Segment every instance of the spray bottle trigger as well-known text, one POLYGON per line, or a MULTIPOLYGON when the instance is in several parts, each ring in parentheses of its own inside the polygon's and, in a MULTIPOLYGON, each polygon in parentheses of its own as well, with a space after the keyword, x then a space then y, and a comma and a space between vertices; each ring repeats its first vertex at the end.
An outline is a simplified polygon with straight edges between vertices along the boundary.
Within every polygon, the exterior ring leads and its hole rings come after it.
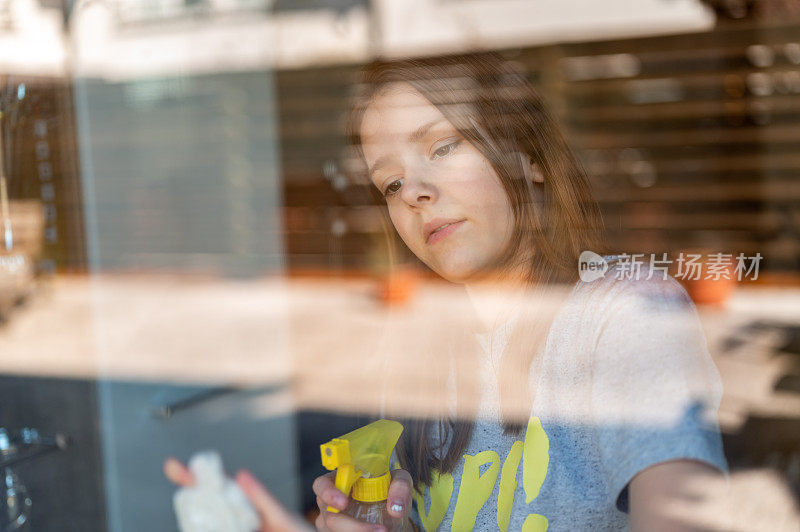
MULTIPOLYGON (((358 478, 362 475, 362 471, 358 470, 351 464, 344 464, 337 469, 335 484, 336 488, 343 492, 345 495, 349 496, 353 485, 358 478)), ((327 510, 333 513, 338 513, 340 510, 328 505, 327 510)))

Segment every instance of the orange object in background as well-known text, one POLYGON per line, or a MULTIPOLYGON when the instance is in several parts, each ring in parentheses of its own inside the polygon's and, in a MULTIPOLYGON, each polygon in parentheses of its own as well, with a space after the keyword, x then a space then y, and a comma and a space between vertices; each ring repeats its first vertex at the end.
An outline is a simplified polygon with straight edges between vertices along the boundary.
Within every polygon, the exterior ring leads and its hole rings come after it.
POLYGON ((702 273, 699 279, 681 279, 680 281, 686 289, 689 295, 696 305, 718 306, 724 306, 727 301, 734 290, 737 283, 737 279, 733 264, 726 267, 727 275, 716 278, 705 278, 706 274, 706 264, 703 263, 702 273))
POLYGON ((730 296, 734 289, 737 282, 735 278, 727 279, 721 278, 716 280, 710 279, 702 279, 698 280, 684 281, 684 285, 695 304, 702 305, 723 306, 730 296))
POLYGON ((413 269, 405 267, 396 269, 390 272, 379 280, 378 293, 378 299, 383 303, 389 306, 406 304, 410 299, 414 292, 417 284, 417 274, 413 269))

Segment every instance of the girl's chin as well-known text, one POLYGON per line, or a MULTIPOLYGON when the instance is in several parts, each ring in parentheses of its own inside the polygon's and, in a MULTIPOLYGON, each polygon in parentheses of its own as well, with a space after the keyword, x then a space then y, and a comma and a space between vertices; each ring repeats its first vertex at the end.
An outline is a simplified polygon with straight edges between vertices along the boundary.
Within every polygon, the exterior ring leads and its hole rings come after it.
POLYGON ((489 279, 496 279, 504 276, 504 270, 499 269, 493 264, 492 266, 478 265, 473 263, 459 262, 454 262, 446 264, 440 264, 436 267, 430 267, 440 276, 450 282, 458 284, 467 284, 471 282, 477 282, 489 279))
POLYGON ((465 284, 477 278, 482 277, 483 273, 480 268, 465 264, 449 264, 447 265, 438 265, 440 267, 432 268, 435 272, 447 281, 458 284, 465 284))

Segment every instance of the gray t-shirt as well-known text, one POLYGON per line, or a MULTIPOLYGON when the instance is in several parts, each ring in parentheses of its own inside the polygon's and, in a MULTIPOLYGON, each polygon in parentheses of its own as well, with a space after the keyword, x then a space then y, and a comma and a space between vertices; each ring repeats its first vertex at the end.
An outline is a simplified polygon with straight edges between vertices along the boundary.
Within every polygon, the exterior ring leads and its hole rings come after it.
POLYGON ((477 337, 485 349, 482 404, 471 439, 452 475, 440 475, 424 493, 424 501, 417 495, 412 518, 421 530, 502 530, 525 531, 628 530, 627 486, 633 476, 649 466, 673 459, 697 459, 728 473, 716 417, 722 391, 719 375, 710 357, 695 307, 681 286, 673 278, 662 279, 658 272, 650 280, 643 269, 638 280, 624 278, 624 271, 615 265, 600 279, 590 283, 578 282, 555 318, 548 334, 539 371, 530 375, 531 390, 536 390, 530 421, 522 436, 505 436, 499 422, 497 384, 491 368, 493 356, 497 363, 514 320, 494 332, 490 351, 488 334, 477 337))

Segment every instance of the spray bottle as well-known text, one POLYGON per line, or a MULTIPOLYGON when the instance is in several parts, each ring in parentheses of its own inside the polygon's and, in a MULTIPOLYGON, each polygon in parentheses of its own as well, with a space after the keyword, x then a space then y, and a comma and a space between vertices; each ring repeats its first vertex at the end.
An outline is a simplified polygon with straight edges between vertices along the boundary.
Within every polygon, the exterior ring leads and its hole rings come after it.
MULTIPOLYGON (((390 532, 410 530, 403 519, 393 517, 388 513, 386 501, 391 480, 390 465, 391 454, 403 430, 402 425, 395 421, 382 419, 339 437, 321 445, 322 465, 329 470, 336 470, 335 487, 350 497, 348 504, 343 513, 360 521, 383 525, 390 532)), ((326 509, 337 514, 338 510, 330 506, 326 509)))

